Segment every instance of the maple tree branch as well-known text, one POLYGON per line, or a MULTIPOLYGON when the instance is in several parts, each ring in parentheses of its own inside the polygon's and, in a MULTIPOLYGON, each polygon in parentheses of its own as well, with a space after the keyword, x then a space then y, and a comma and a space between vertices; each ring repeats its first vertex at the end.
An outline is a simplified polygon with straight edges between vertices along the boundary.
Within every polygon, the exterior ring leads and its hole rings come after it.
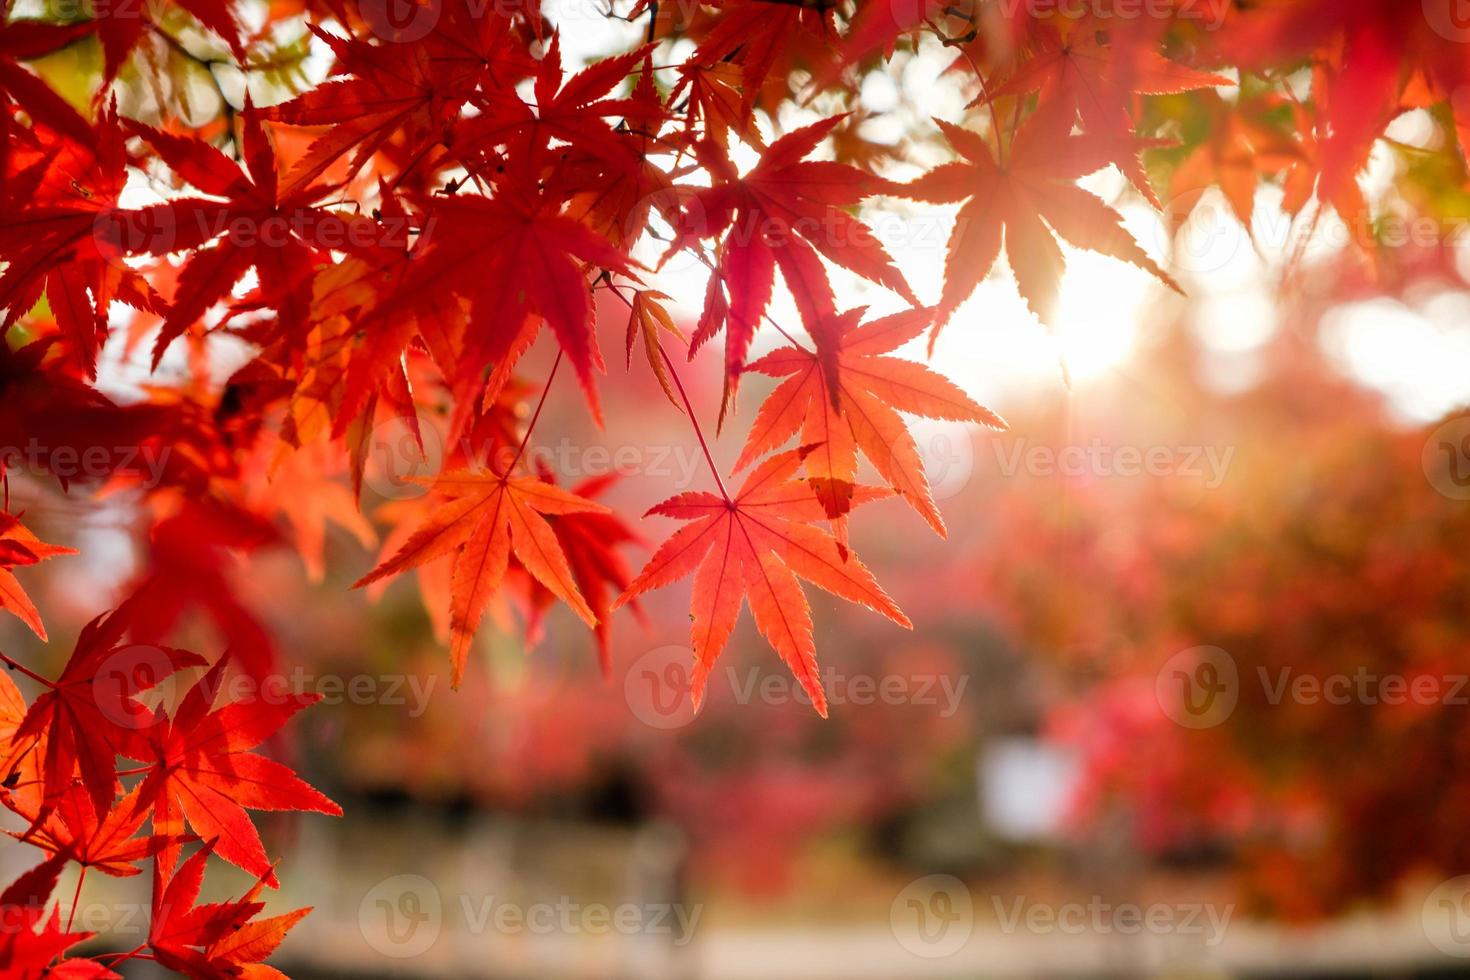
POLYGON ((149 953, 143 952, 149 944, 146 942, 125 953, 112 954, 112 961, 104 965, 111 969, 128 960, 156 961, 156 957, 149 953))
POLYGON ((963 34, 953 36, 944 34, 931 20, 929 24, 942 45, 946 47, 959 47, 974 41, 978 36, 978 28, 973 26, 963 34))
POLYGON ((179 56, 203 69, 221 102, 226 129, 238 158, 242 152, 238 136, 235 132, 234 122, 236 110, 227 97, 220 81, 214 70, 216 65, 227 65, 233 67, 242 67, 226 61, 208 58, 194 53, 187 48, 180 40, 150 21, 147 25, 151 31, 179 56))

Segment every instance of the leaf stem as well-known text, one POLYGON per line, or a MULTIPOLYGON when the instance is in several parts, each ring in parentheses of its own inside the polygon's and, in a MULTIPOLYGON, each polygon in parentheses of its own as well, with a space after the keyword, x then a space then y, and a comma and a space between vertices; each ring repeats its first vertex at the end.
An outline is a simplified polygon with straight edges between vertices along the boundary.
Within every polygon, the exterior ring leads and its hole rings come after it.
POLYGON ((515 456, 507 467, 504 476, 508 476, 523 456, 533 431, 538 421, 547 399, 551 385, 563 358, 563 351, 559 348, 557 355, 548 375, 539 400, 518 448, 515 456))
POLYGON ((80 896, 86 873, 88 869, 86 865, 82 865, 80 869, 67 922, 66 931, 70 933, 74 920, 77 908, 79 904, 80 896))
POLYGON ((762 317, 795 348, 805 353, 811 353, 776 321, 772 318, 768 312, 763 312, 762 317))
POLYGON ((107 964, 109 969, 129 959, 135 958, 146 959, 152 957, 140 957, 139 955, 147 946, 146 942, 125 953, 114 954, 111 962, 107 964))
MULTIPOLYGON (((723 499, 729 502, 731 498, 722 480, 719 469, 715 463, 686 391, 671 359, 660 342, 655 343, 659 354, 668 368, 676 388, 682 400, 709 467, 723 499)), ((603 280, 616 296, 632 309, 632 304, 620 291, 620 286, 604 275, 603 280)), ((796 346, 801 346, 782 330, 772 319, 771 324, 796 346)))
MULTIPOLYGON (((798 341, 770 315, 768 311, 762 311, 762 318, 779 333, 793 346, 802 351, 806 351, 802 344, 798 341)), ((712 274, 716 274, 714 262, 702 249, 703 242, 696 242, 690 249, 696 259, 702 263, 712 274)))
MULTIPOLYGON (((1006 155, 1006 146, 1002 138, 1002 129, 1000 124, 996 107, 985 78, 978 65, 966 46, 959 46, 960 53, 966 59, 975 75, 990 114, 996 147, 997 161, 999 165, 1004 166, 1006 155)), ((930 26, 937 32, 937 27, 930 22, 930 26)), ((1014 122, 1011 135, 1014 137, 1014 122)), ((1018 111, 1020 102, 1018 97, 1017 102, 1018 111)))
POLYGON ((54 688, 54 684, 4 653, 0 651, 0 658, 11 670, 17 670, 27 677, 40 684, 48 688, 54 688))
POLYGON ((689 398, 671 358, 667 354, 661 343, 657 343, 658 351, 668 368, 682 400, 702 450, 721 495, 727 503, 731 500, 711 453, 689 398))

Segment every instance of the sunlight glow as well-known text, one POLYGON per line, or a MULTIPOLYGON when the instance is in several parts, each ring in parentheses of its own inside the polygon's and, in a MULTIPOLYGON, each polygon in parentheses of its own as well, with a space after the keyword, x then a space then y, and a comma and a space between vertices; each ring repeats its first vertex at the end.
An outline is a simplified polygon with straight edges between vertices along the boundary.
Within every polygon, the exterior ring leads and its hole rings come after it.
POLYGON ((1348 374, 1361 382, 1385 392, 1396 415, 1410 424, 1431 421, 1455 408, 1470 403, 1470 340, 1462 328, 1469 304, 1461 294, 1444 293, 1414 307, 1387 298, 1342 305, 1330 313, 1323 323, 1323 344, 1348 374))
POLYGON ((1054 339, 1059 354, 1075 383, 1096 379, 1124 365, 1135 349, 1138 333, 1138 322, 1151 285, 1148 275, 1110 258, 1091 252, 1068 250, 1067 265, 1058 298, 1054 339))

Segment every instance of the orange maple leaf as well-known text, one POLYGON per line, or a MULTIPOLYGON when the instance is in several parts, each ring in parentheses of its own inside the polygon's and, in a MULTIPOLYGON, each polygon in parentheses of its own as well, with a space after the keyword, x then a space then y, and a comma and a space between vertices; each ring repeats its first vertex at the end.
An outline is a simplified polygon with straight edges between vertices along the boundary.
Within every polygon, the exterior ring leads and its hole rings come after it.
POLYGON ((673 534, 656 552, 633 583, 613 605, 614 610, 636 596, 695 573, 691 610, 694 663, 690 693, 696 711, 702 703, 709 674, 730 638, 744 600, 749 602, 756 625, 793 673, 820 715, 827 716, 827 702, 817 670, 810 608, 798 579, 804 579, 835 595, 867 607, 910 629, 912 624, 855 555, 844 554, 835 536, 811 524, 826 514, 807 483, 792 478, 813 447, 804 447, 771 457, 753 471, 733 498, 723 494, 692 492, 675 495, 648 512, 693 522, 673 534))
POLYGON ((491 597, 502 582, 512 553, 535 580, 567 604, 589 627, 596 627, 597 618, 580 592, 565 553, 551 525, 542 516, 581 513, 611 514, 608 508, 536 478, 465 469, 442 475, 432 483, 434 491, 446 499, 391 557, 354 585, 360 588, 387 576, 397 574, 455 552, 451 596, 451 653, 453 686, 459 686, 468 649, 491 597))
POLYGON ((967 299, 998 257, 1003 243, 1020 293, 1041 321, 1048 324, 1066 262, 1055 237, 1082 248, 1127 261, 1149 272, 1175 291, 1183 291, 1144 251, 1122 227, 1120 215, 1094 195, 1077 186, 1076 180, 1108 164, 1105 149, 1082 137, 1069 135, 1072 124, 1071 108, 1054 103, 1037 111, 1018 132, 1006 156, 998 160, 979 134, 940 120, 935 120, 963 160, 944 164, 909 184, 896 186, 893 192, 916 199, 937 202, 964 201, 949 241, 944 284, 930 344, 958 307, 967 299))
POLYGON ((19 518, 11 514, 0 512, 0 609, 8 610, 19 618, 43 641, 48 637, 38 612, 10 568, 31 565, 53 557, 76 554, 75 549, 44 543, 20 523, 19 518))
POLYGON ((946 529, 931 493, 918 448, 898 411, 931 418, 974 422, 1003 430, 1007 424, 997 415, 974 402, 961 389, 921 364, 885 355, 918 336, 932 320, 932 310, 911 310, 860 325, 864 308, 829 317, 816 331, 816 352, 794 345, 782 347, 751 363, 746 370, 786 379, 766 399, 757 415, 735 469, 742 469, 764 454, 778 447, 800 429, 802 443, 817 447, 804 457, 807 476, 829 519, 847 514, 856 484, 858 449, 873 464, 885 481, 943 537, 946 529))

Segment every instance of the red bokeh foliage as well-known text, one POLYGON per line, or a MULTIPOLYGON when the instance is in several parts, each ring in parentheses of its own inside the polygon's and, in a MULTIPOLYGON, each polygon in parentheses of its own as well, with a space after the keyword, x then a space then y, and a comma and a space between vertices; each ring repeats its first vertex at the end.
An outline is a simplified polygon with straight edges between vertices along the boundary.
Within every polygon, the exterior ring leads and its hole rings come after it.
MULTIPOLYGON (((1388 122, 1404 108, 1431 107, 1443 136, 1403 180, 1403 206, 1453 213, 1470 59, 1444 3, 1204 0, 1125 17, 1110 5, 769 2, 635 3, 620 14, 645 40, 588 67, 569 66, 562 41, 584 25, 556 25, 538 7, 442 0, 395 22, 379 2, 110 4, 72 22, 7 16, 0 30, 0 442, 8 471, 0 534, 0 603, 44 638, 42 619, 21 587, 27 567, 65 553, 28 532, 9 497, 9 478, 130 500, 148 552, 116 608, 90 625, 55 681, 11 659, 41 690, 28 708, 7 685, 5 802, 31 824, 23 839, 55 854, 4 894, 4 913, 27 928, 7 931, 0 964, 10 975, 106 976, 119 959, 61 960, 80 937, 41 909, 65 861, 121 875, 153 862, 155 916, 144 954, 196 977, 255 976, 295 915, 257 921, 259 887, 234 904, 192 907, 210 853, 274 884, 274 871, 243 807, 334 812, 335 806, 278 763, 252 752, 312 697, 269 693, 282 655, 233 575, 235 560, 290 545, 319 576, 328 520, 368 541, 375 529, 356 509, 380 426, 398 424, 422 445, 427 426, 449 447, 425 494, 391 502, 372 515, 388 529, 382 564, 358 584, 410 570, 446 631, 457 681, 483 614, 520 614, 532 632, 557 600, 595 630, 606 660, 609 623, 622 602, 691 574, 695 699, 747 601, 759 629, 823 712, 810 608, 799 579, 909 625, 847 543, 850 512, 875 497, 898 496, 941 536, 945 529, 902 413, 1002 427, 1000 418, 894 348, 945 324, 1004 254, 1026 305, 1048 325, 1066 262, 1058 238, 1174 280, 1077 179, 1113 165, 1150 204, 1171 185, 1170 218, 1181 219, 1206 184, 1218 184, 1243 218, 1258 181, 1284 183, 1289 213, 1313 222, 1329 206, 1356 229, 1368 213, 1355 181, 1388 122), (670 536, 639 575, 626 562, 636 534, 585 485, 567 490, 525 454, 561 362, 574 374, 591 418, 612 428, 637 421, 603 417, 597 312, 624 306, 630 371, 635 344, 710 465, 709 490, 672 496, 652 512, 693 521, 670 536), (960 157, 906 183, 893 176, 906 148, 871 138, 862 81, 922 46, 940 44, 953 58, 943 81, 972 100, 967 111, 912 139, 960 157), (937 307, 924 306, 858 209, 880 196, 959 205, 937 307), (719 421, 730 426, 747 371, 787 378, 754 418, 739 468, 753 467, 735 495, 726 492, 680 367, 717 337, 724 340, 719 421), (653 280, 660 253, 687 257, 711 272, 704 304, 687 345, 653 280), (167 646, 182 619, 200 613, 234 652, 211 661, 167 646), (833 288, 839 268, 910 309, 870 319, 833 288), (272 705, 212 702, 231 665, 272 705), (137 698, 208 667, 188 691, 148 709, 137 698), (522 359, 539 341, 556 352, 545 377, 525 378, 522 359), (790 345, 749 361, 761 327, 778 330, 790 345), (779 280, 801 321, 779 324, 770 314, 779 280), (880 482, 859 485, 859 448, 880 482), (311 50, 331 71, 312 79, 311 50)), ((1265 630, 1292 647, 1309 615, 1343 615, 1330 576, 1283 587, 1278 609, 1250 590, 1291 579, 1290 551, 1260 554, 1243 547, 1212 557, 1233 601, 1178 612, 1179 633, 1265 630)), ((1437 601, 1454 583, 1449 569, 1402 569, 1353 532, 1356 509, 1395 505, 1370 481, 1341 511, 1316 511, 1312 543, 1371 566, 1386 590, 1441 584, 1402 603, 1437 601)), ((1282 532, 1271 512, 1220 515, 1247 542, 1282 532)), ((1387 261, 1368 239, 1354 243, 1368 277, 1387 261)), ((1315 462, 1352 486, 1351 455, 1315 462)), ((1261 725, 1311 723, 1282 713, 1261 725)))

